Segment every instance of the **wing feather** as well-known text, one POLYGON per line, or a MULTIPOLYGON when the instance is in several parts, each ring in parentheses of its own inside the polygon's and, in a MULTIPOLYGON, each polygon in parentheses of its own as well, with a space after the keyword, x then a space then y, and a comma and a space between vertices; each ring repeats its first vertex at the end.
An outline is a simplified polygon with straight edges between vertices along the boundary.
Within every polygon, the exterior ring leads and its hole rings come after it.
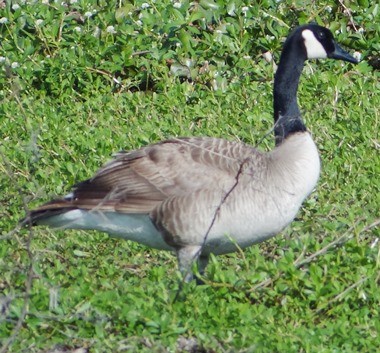
POLYGON ((115 211, 123 213, 149 213, 158 205, 168 198, 190 194, 203 189, 212 190, 225 190, 233 184, 242 162, 253 155, 262 154, 250 146, 241 143, 212 138, 177 138, 144 147, 138 150, 118 153, 115 158, 98 171, 94 177, 76 185, 72 194, 67 198, 60 200, 55 200, 35 210, 35 217, 40 213, 45 213, 49 210, 62 210, 74 208, 93 209, 98 209, 102 211, 115 211))

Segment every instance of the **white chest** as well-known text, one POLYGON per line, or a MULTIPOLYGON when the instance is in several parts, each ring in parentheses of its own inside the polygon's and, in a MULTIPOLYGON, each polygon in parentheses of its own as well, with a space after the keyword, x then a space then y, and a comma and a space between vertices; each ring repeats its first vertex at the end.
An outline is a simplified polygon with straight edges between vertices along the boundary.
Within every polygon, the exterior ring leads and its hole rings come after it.
POLYGON ((208 251, 221 254, 236 250, 236 244, 243 248, 267 239, 277 234, 293 220, 306 197, 310 194, 318 181, 320 170, 320 161, 317 149, 309 134, 305 133, 291 136, 290 141, 286 141, 272 153, 267 173, 259 180, 252 179, 246 187, 237 191, 230 203, 226 202, 226 207, 222 207, 218 219, 208 237, 207 241, 208 251))

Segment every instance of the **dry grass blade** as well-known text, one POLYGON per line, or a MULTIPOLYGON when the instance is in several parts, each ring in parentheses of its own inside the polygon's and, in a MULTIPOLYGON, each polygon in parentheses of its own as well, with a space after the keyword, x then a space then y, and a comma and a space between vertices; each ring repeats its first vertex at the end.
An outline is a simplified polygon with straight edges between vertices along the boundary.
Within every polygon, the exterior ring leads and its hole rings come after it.
MULTIPOLYGON (((320 256, 324 255, 330 250, 338 246, 341 246, 351 239, 353 238, 352 232, 363 219, 361 218, 354 223, 345 233, 316 252, 303 259, 301 255, 294 261, 293 265, 297 268, 299 268, 310 263, 320 256)), ((275 276, 267 279, 253 286, 249 291, 254 292, 259 289, 267 287, 273 283, 283 275, 282 271, 275 276)), ((366 232, 376 227, 380 224, 380 218, 362 229, 362 232, 366 232)))
MULTIPOLYGON (((31 227, 29 227, 25 244, 25 249, 27 253, 28 259, 28 264, 26 270, 26 274, 24 296, 24 302, 19 316, 10 336, 5 340, 2 347, 0 347, 0 353, 5 353, 16 338, 24 323, 25 318, 28 312, 30 297, 30 295, 32 288, 34 276, 35 274, 33 269, 34 261, 34 256, 31 250, 31 245, 34 235, 33 231, 31 227)), ((2 155, 8 177, 11 180, 17 180, 6 158, 2 155)), ((19 196, 22 201, 25 213, 27 214, 28 210, 27 202, 22 190, 16 185, 19 196)))

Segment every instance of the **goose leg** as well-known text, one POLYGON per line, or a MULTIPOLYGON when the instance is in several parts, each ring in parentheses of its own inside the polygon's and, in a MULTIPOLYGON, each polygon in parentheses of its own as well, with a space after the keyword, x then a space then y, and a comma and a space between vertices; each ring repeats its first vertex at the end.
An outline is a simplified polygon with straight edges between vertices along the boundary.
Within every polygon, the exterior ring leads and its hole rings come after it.
MULTIPOLYGON (((204 276, 205 268, 206 268, 209 261, 209 255, 202 255, 199 257, 198 264, 198 270, 200 275, 203 276, 204 276)), ((200 285, 204 284, 204 281, 202 279, 198 278, 196 278, 196 282, 199 286, 200 285)))
POLYGON ((202 255, 199 257, 198 268, 199 272, 203 277, 206 268, 208 264, 209 260, 209 255, 202 255))
POLYGON ((201 246, 186 246, 176 250, 179 267, 179 269, 183 277, 185 283, 186 282, 190 282, 193 278, 192 266, 195 261, 197 261, 200 255, 201 251, 201 246))

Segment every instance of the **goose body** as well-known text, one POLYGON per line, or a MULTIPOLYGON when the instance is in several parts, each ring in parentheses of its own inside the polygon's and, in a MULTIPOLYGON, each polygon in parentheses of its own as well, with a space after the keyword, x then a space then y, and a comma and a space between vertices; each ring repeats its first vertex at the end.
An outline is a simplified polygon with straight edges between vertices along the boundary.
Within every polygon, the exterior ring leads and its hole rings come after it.
MULTIPOLYGON (((98 198, 91 195, 93 183, 79 185, 74 200, 70 194, 67 199, 55 201, 42 207, 38 210, 59 214, 48 216, 42 213, 40 223, 62 228, 97 229, 121 238, 137 241, 151 247, 164 250, 176 249, 177 240, 170 235, 174 234, 182 244, 202 245, 208 232, 202 252, 220 254, 236 251, 236 246, 227 235, 233 235, 234 242, 243 248, 264 240, 276 234, 291 222, 305 197, 311 192, 317 181, 319 174, 319 157, 317 149, 309 133, 293 135, 287 142, 268 154, 264 154, 246 145, 219 139, 207 138, 178 139, 140 149, 138 159, 134 160, 134 152, 120 155, 97 174, 103 184, 116 173, 116 168, 127 168, 134 172, 139 168, 140 177, 147 174, 160 175, 161 180, 157 180, 153 190, 146 190, 146 203, 141 197, 144 191, 138 190, 139 197, 132 206, 133 201, 120 199, 110 194, 108 190, 98 198), (193 178, 194 171, 198 175, 200 168, 206 177, 200 180, 193 178), (213 152, 212 147, 216 150, 232 151, 219 156, 213 152), (172 164, 175 159, 175 165, 182 165, 181 170, 173 170, 172 164), (160 232, 160 228, 168 233, 165 239, 160 232), (217 216, 210 231, 211 221, 217 212, 217 216), (156 200, 152 200, 152 192, 156 192, 156 200), (269 178, 273 182, 268 186, 266 182, 269 178), (281 157, 284 152, 289 160, 281 157), (305 165, 309 172, 304 174, 305 165)), ((122 195, 136 193, 136 175, 134 181, 126 180, 125 187, 132 190, 123 190, 122 195)), ((122 178, 118 178, 118 187, 123 188, 122 178)), ((141 187, 152 188, 150 183, 141 187)), ((146 183, 145 177, 141 177, 141 182, 146 183)))
POLYGON ((263 241, 277 234, 293 220, 305 198, 309 195, 317 183, 320 171, 320 162, 317 148, 301 119, 296 96, 299 78, 305 59, 330 57, 355 63, 355 59, 345 52, 334 42, 331 32, 323 27, 311 24, 299 27, 292 32, 285 43, 275 80, 274 91, 274 110, 276 147, 272 151, 265 153, 243 143, 208 137, 192 138, 177 138, 150 145, 134 151, 120 153, 96 173, 94 177, 78 184, 72 193, 61 199, 54 200, 32 211, 28 217, 28 223, 35 225, 46 225, 57 228, 94 229, 105 232, 113 236, 135 241, 151 247, 163 250, 174 250, 177 254, 180 268, 186 280, 192 279, 191 263, 199 258, 202 271, 207 263, 208 254, 225 254, 263 241))

